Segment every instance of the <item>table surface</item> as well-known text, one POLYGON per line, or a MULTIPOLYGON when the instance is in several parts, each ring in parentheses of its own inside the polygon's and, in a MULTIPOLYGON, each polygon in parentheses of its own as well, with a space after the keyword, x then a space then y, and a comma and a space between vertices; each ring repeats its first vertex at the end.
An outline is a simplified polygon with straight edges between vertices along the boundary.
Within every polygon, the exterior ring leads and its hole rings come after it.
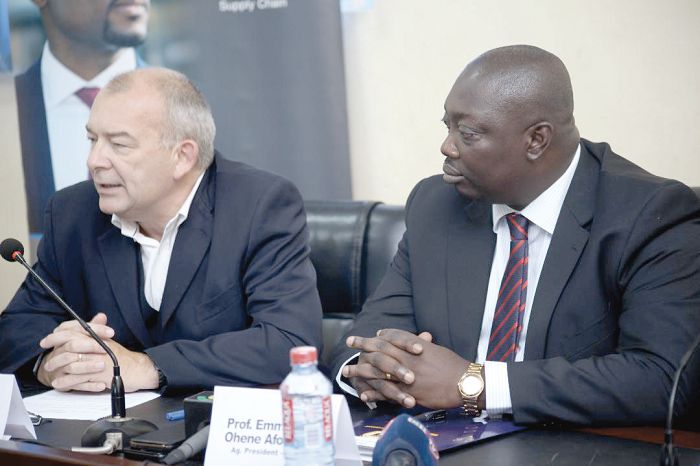
MULTIPOLYGON (((440 464, 448 466, 453 465, 477 464, 505 466, 514 465, 522 466, 533 465, 601 466, 605 465, 624 466, 655 466, 659 464, 660 445, 630 438, 661 441, 663 431, 659 428, 583 429, 571 430, 532 428, 505 436, 475 444, 441 455, 440 464)), ((39 441, 46 445, 62 448, 78 445, 83 432, 92 422, 86 421, 51 420, 35 428, 39 441)), ((127 415, 149 420, 160 427, 184 435, 184 421, 166 421, 165 412, 182 409, 182 397, 161 397, 130 409, 127 415)), ((681 466, 700 466, 700 433, 688 432, 679 432, 675 435, 685 447, 678 448, 681 466)), ((52 450, 18 442, 0 442, 0 450, 34 450, 38 455, 52 450)), ((92 457, 92 464, 117 464, 133 466, 145 463, 111 457, 107 457, 97 462, 97 458, 92 457)), ((365 417, 368 413, 360 406, 351 404, 351 413, 354 419, 365 417)), ((64 455, 74 455, 77 460, 85 457, 74 453, 59 452, 64 455)), ((189 465, 200 464, 191 461, 189 465)))

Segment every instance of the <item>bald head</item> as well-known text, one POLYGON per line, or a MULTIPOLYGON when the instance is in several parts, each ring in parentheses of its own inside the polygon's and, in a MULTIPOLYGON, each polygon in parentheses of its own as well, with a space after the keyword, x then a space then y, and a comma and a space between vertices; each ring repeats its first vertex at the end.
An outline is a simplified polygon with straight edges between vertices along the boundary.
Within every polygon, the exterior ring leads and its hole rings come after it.
POLYGON ((544 120, 560 125, 573 124, 573 94, 569 74, 563 62, 553 54, 537 47, 526 45, 513 45, 494 49, 486 52, 470 62, 457 80, 465 79, 480 83, 484 92, 492 101, 494 111, 506 112, 515 117, 520 117, 531 123, 544 120))
POLYGON ((440 151, 447 157, 444 167, 446 182, 455 184, 459 192, 470 198, 482 198, 494 203, 505 203, 518 210, 526 206, 560 177, 569 165, 580 139, 573 119, 573 96, 569 75, 563 63, 553 54, 533 46, 517 45, 490 50, 469 63, 457 79, 445 102, 445 121, 449 131, 440 151))
POLYGON ((212 162, 214 155, 214 148, 215 126, 209 105, 203 95, 191 81, 184 75, 176 71, 164 68, 151 67, 139 69, 119 75, 109 82, 101 92, 107 94, 120 93, 136 89, 142 89, 144 93, 158 96, 162 99, 165 125, 162 129, 163 135, 163 143, 166 148, 171 148, 184 139, 193 139, 199 147, 199 159, 198 164, 201 169, 206 169, 212 162))

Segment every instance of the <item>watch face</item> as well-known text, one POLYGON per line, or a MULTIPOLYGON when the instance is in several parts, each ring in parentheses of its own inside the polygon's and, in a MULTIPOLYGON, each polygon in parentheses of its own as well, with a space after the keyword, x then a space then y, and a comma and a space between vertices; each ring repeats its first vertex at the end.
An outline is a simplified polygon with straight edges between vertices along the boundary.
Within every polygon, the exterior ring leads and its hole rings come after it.
POLYGON ((473 396, 478 395, 483 388, 483 384, 482 379, 474 375, 468 375, 462 380, 460 385, 464 394, 468 396, 473 396))

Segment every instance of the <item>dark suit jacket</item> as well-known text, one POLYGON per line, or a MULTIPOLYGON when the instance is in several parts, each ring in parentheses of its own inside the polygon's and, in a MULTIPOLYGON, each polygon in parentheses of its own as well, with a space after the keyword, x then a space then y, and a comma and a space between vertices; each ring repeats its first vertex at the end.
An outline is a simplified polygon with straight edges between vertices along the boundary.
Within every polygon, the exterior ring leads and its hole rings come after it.
MULTIPOLYGON (((15 88, 17 103, 24 176, 27 201, 29 228, 30 233, 41 233, 44 210, 49 198, 55 191, 55 186, 52 168, 51 155, 43 93, 41 74, 41 56, 27 71, 15 77, 15 88)), ((137 68, 147 66, 137 54, 137 68)))
MULTIPOLYGON (((175 242, 160 311, 162 325, 160 341, 153 341, 146 327, 140 310, 137 261, 140 257, 136 243, 111 224, 111 217, 99 212, 97 195, 91 182, 83 182, 57 192, 49 202, 45 219, 45 233, 39 247, 36 271, 86 320, 103 311, 116 334, 114 339, 130 349, 147 352, 167 378, 169 387, 211 387, 217 384, 250 385, 279 383, 289 370, 289 348, 298 345, 321 345, 321 308, 315 284, 315 273, 309 259, 308 235, 302 201, 296 188, 286 180, 243 164, 224 160, 217 155, 215 163, 206 173, 192 203, 187 220, 181 225, 175 242)), ((27 278, 0 318, 0 372, 13 372, 40 354, 39 340, 68 317, 32 278, 27 278)))
MULTIPOLYGON (((525 361, 507 364, 514 418, 520 424, 557 420, 576 423, 650 423, 664 420, 673 375, 680 359, 700 329, 700 205, 693 191, 680 183, 655 177, 612 152, 607 144, 594 144, 583 140, 580 161, 560 213, 534 297, 525 349, 525 361)), ((466 200, 437 176, 419 182, 407 202, 406 232, 385 278, 359 315, 350 334, 372 337, 379 328, 399 328, 413 332, 430 331, 438 343, 473 361, 476 355, 496 237, 492 228, 491 204, 466 200)), ((680 411, 687 410, 699 391, 697 368, 683 382, 677 404, 680 411)), ((341 343, 335 350, 334 372, 352 352, 341 343)))
POLYGON ((45 109, 41 78, 40 60, 35 63, 25 72, 15 77, 15 87, 17 102, 21 144, 29 227, 29 231, 33 233, 41 231, 44 207, 55 188, 53 175, 45 109))

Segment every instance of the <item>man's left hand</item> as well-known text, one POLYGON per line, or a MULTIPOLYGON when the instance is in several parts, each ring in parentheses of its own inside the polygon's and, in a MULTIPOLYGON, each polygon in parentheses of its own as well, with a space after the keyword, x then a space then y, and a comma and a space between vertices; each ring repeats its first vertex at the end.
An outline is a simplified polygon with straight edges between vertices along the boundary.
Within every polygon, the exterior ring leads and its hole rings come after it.
MULTIPOLYGON (((140 352, 129 350, 113 340, 104 341, 114 353, 119 363, 126 393, 140 390, 157 389, 159 385, 159 379, 157 371, 153 362, 147 354, 140 352)), ((113 367, 111 359, 106 354, 101 356, 105 360, 106 374, 108 382, 106 386, 110 388, 113 374, 113 367)))

